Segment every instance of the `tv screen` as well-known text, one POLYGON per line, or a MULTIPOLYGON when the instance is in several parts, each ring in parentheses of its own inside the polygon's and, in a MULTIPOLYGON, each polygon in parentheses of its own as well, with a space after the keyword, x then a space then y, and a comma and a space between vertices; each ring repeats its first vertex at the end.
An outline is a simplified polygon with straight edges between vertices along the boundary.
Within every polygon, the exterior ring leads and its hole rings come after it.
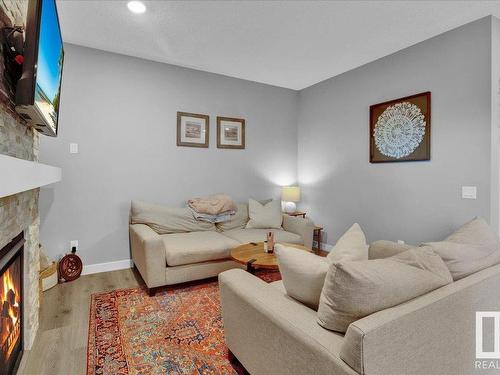
POLYGON ((55 0, 30 0, 26 29, 24 55, 23 73, 18 83, 16 93, 16 108, 23 118, 41 132, 47 135, 56 136, 58 129, 58 119, 64 52, 55 0))

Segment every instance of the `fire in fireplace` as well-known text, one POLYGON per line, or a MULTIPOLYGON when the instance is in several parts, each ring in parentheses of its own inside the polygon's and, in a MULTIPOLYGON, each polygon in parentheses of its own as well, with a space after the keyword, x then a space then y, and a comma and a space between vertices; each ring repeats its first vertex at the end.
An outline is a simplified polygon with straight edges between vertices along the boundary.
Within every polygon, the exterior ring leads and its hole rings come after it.
POLYGON ((0 375, 9 375, 14 373, 18 365, 23 349, 23 341, 22 330, 23 326, 22 315, 22 274, 23 260, 22 262, 24 240, 22 233, 4 248, 0 250, 0 375))
POLYGON ((19 259, 16 260, 3 274, 0 278, 1 279, 0 286, 1 317, 0 324, 0 339, 2 355, 6 358, 8 358, 12 352, 16 343, 19 341, 20 331, 20 302, 20 272, 19 259))

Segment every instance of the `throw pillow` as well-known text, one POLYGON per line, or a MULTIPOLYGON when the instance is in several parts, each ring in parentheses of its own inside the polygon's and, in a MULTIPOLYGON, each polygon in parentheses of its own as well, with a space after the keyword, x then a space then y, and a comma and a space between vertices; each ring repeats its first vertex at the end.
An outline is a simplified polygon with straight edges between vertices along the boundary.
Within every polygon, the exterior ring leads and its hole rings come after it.
POLYGON ((275 252, 283 282, 287 295, 315 310, 319 309, 318 308, 321 292, 328 269, 329 265, 325 258, 309 252, 304 251, 291 247, 278 244, 275 247, 275 252))
POLYGON ((350 323, 378 311, 392 307, 429 292, 452 282, 451 274, 441 258, 429 246, 428 247, 414 248, 389 258, 363 261, 345 261, 331 264, 327 274, 321 295, 318 313, 318 323, 326 329, 342 332, 346 331, 350 323))
POLYGON ((368 260, 368 247, 364 233, 358 223, 355 223, 342 235, 328 255, 327 259, 329 263, 337 262, 343 260, 368 260))
POLYGON ((218 230, 223 231, 227 231, 233 229, 244 229, 247 224, 249 219, 248 212, 248 204, 244 203, 237 204, 237 209, 235 214, 231 216, 231 218, 229 221, 217 223, 215 224, 218 230))
POLYGON ((464 225, 444 240, 439 242, 429 242, 422 245, 431 246, 436 253, 440 255, 448 267, 452 275, 454 280, 458 280, 493 265, 500 263, 500 243, 496 234, 482 218, 477 218, 464 225))
POLYGON ((401 244, 396 242, 383 240, 379 240, 374 242, 370 244, 368 252, 368 259, 380 259, 390 257, 411 249, 413 246, 406 244, 401 244))
POLYGON ((281 201, 277 200, 273 200, 267 203, 263 204, 253 199, 249 199, 249 217, 250 219, 245 228, 261 228, 259 229, 268 228, 274 228, 278 229, 282 227, 282 222, 281 201))
POLYGON ((154 204, 147 203, 139 201, 132 201, 131 208, 131 215, 130 220, 131 224, 144 224, 149 226, 159 234, 178 233, 200 231, 212 231, 216 229, 214 224, 209 222, 199 221, 194 218, 192 211, 188 208, 175 208, 154 204))

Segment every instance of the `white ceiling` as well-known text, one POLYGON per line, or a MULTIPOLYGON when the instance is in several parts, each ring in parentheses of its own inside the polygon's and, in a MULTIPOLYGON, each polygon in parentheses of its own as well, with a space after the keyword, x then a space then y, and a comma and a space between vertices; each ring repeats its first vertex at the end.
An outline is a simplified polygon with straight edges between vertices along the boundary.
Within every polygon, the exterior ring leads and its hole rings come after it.
POLYGON ((147 12, 139 15, 131 14, 124 1, 76 1, 58 0, 58 8, 64 41, 90 47, 231 76, 293 89, 301 89, 369 62, 466 23, 491 14, 500 16, 500 1, 248 1, 145 1, 147 12))

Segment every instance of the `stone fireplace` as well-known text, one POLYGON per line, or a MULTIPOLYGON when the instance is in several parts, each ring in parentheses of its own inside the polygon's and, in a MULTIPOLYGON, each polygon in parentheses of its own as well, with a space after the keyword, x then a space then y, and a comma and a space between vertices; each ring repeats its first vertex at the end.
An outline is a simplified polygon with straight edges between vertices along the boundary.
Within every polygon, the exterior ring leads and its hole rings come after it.
POLYGON ((27 351, 31 348, 38 329, 39 295, 38 285, 39 263, 39 229, 38 206, 38 190, 21 193, 0 199, 0 248, 6 246, 10 241, 16 237, 16 234, 24 231, 24 241, 23 274, 24 294, 23 298, 24 328, 24 347, 27 351))
MULTIPOLYGON (((38 203, 39 189, 33 189, 13 195, 0 198, 0 249, 2 249, 21 233, 24 232, 24 254, 22 268, 23 272, 22 281, 24 287, 23 300, 24 331, 23 336, 24 349, 29 350, 32 345, 38 328, 39 292, 38 286, 39 268, 39 222, 38 203)), ((14 90, 11 83, 5 74, 3 54, 0 54, 0 154, 6 155, 31 161, 38 161, 39 138, 37 132, 26 124, 14 110, 14 90)), ((24 24, 26 17, 28 1, 20 0, 6 1, 0 2, 0 27, 24 24)))
POLYGON ((23 353, 23 331, 24 325, 23 296, 23 253, 24 235, 22 233, 17 236, 8 244, 4 248, 0 249, 0 374, 12 374, 16 371, 23 353))
POLYGON ((28 350, 31 348, 38 329, 39 295, 38 285, 39 263, 39 233, 38 202, 38 191, 29 191, 0 199, 0 248, 7 246, 18 234, 24 231, 23 237, 24 241, 24 255, 22 261, 22 282, 24 286, 23 301, 24 331, 23 336, 24 348, 28 350))

